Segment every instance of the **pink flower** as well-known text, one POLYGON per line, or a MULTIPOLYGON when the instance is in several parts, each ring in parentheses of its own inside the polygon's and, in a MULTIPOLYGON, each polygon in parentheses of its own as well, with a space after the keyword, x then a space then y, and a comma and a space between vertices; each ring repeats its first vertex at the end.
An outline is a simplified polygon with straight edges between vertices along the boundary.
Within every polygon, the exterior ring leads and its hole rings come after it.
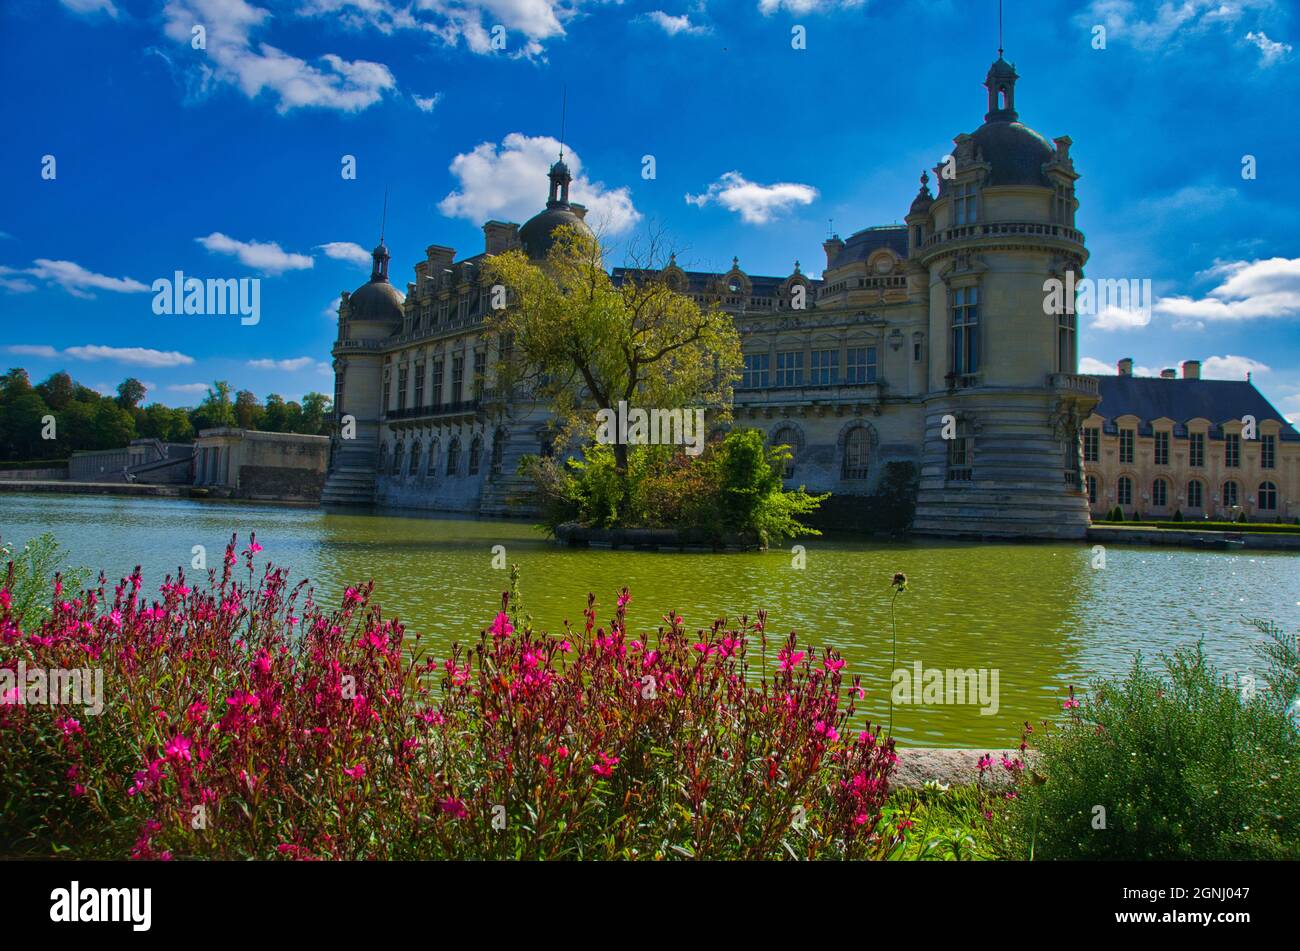
POLYGON ((1063 709, 1068 710, 1078 708, 1082 705, 1079 700, 1073 697, 1070 697, 1063 702, 1063 709))
POLYGON ((491 633, 497 637, 503 637, 508 636, 513 633, 514 628, 505 612, 499 612, 495 618, 491 628, 491 633))
POLYGON ((632 600, 631 596, 627 588, 624 588, 617 598, 617 607, 620 609, 625 608, 628 603, 632 600))
POLYGON ((352 767, 344 767, 343 772, 351 778, 357 780, 364 778, 367 772, 365 762, 356 764, 352 767))
POLYGON ((792 650, 788 647, 782 647, 778 653, 778 670, 784 672, 791 671, 802 662, 805 656, 805 652, 792 650))
POLYGON ((12 603, 11 594, 7 588, 0 588, 0 608, 2 608, 6 611, 10 610, 12 603))
POLYGON ((255 534, 250 536, 250 543, 248 548, 245 553, 250 556, 262 551, 264 547, 256 542, 255 534))
POLYGON ((67 737, 84 732, 78 720, 70 717, 55 722, 67 737))
POLYGON ((842 659, 828 659, 823 663, 827 671, 832 672, 838 671, 844 667, 846 662, 842 659))
POLYGON ((439 804, 442 810, 447 813, 458 819, 465 819, 468 815, 468 811, 464 803, 458 798, 450 795, 440 801, 439 804))
POLYGON ((191 740, 182 735, 177 735, 170 740, 163 749, 168 758, 177 760, 190 761, 192 744, 191 740))
POLYGON ((619 758, 602 752, 597 754, 600 762, 593 764, 591 768, 596 775, 604 778, 608 778, 612 775, 613 769, 619 762, 619 758))

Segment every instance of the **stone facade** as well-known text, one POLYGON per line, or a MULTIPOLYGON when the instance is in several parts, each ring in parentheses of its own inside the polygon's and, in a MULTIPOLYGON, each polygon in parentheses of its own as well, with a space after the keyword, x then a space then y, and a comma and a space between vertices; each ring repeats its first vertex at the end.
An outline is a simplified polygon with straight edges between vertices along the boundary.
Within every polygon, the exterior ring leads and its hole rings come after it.
POLYGON ((201 431, 194 447, 194 471, 193 484, 230 497, 272 501, 319 501, 328 468, 330 439, 323 436, 264 432, 234 428, 215 428, 201 431))
MULTIPOLYGON (((914 527, 920 533, 952 536, 1082 538, 1090 521, 1081 454, 1081 430, 1100 398, 1097 378, 1078 374, 1075 316, 1045 314, 1045 280, 1081 274, 1089 253, 1074 221, 1078 204, 1068 136, 1050 142, 1017 121, 1015 69, 999 56, 985 78, 988 111, 976 132, 956 136, 951 153, 935 169, 936 195, 926 173, 902 225, 871 227, 824 242, 826 263, 820 280, 805 276, 797 260, 787 276, 748 275, 736 260, 724 274, 684 271, 672 259, 662 277, 677 289, 734 315, 746 363, 735 397, 735 424, 759 429, 795 450, 787 483, 851 497, 875 493, 888 462, 911 462, 921 476, 914 527)), ((520 456, 546 450, 547 411, 523 400, 502 406, 493 393, 494 342, 482 332, 488 292, 481 279, 484 256, 519 247, 540 258, 554 224, 581 222, 586 211, 568 202, 568 170, 561 159, 552 169, 547 209, 523 226, 488 221, 483 253, 457 261, 453 248, 430 245, 404 295, 387 283, 388 249, 376 247, 371 281, 340 301, 338 338, 333 350, 338 420, 354 428, 337 439, 324 501, 506 514, 520 456)))

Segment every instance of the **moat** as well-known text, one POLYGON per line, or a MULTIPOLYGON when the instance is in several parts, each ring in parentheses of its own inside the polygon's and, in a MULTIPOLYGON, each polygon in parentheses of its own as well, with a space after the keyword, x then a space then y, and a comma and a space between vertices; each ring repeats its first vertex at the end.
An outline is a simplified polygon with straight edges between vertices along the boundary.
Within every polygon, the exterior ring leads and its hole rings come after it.
POLYGON ((926 541, 894 542, 830 537, 803 539, 805 567, 797 570, 790 549, 716 555, 571 549, 554 544, 529 522, 327 512, 303 508, 151 498, 0 494, 0 540, 13 545, 50 530, 67 549, 72 563, 107 572, 110 582, 141 564, 151 589, 179 565, 189 566, 194 545, 205 545, 209 565, 217 565, 230 532, 256 533, 265 557, 289 568, 292 579, 309 577, 324 598, 335 598, 347 585, 375 578, 377 603, 429 637, 440 657, 453 640, 472 641, 493 616, 509 572, 493 568, 493 547, 504 546, 506 563, 520 565, 525 606, 540 629, 557 630, 566 618, 579 624, 588 591, 596 592, 603 620, 624 583, 631 588, 630 625, 636 632, 652 629, 666 611, 675 610, 692 626, 706 626, 719 614, 737 616, 766 608, 773 637, 796 629, 805 647, 834 646, 845 654, 847 674, 862 674, 868 712, 883 719, 890 688, 890 577, 905 571, 911 589, 898 600, 898 666, 998 670, 1000 691, 997 714, 981 716, 979 704, 899 706, 895 712, 895 733, 904 744, 1003 748, 1018 741, 1021 722, 1054 716, 1070 685, 1085 686, 1095 676, 1122 672, 1138 649, 1147 657, 1203 637, 1210 657, 1230 676, 1262 675, 1251 618, 1271 619, 1291 631, 1300 626, 1300 554, 1174 550, 1109 546, 1104 570, 1094 569, 1090 545, 1061 543, 1017 544, 926 541))

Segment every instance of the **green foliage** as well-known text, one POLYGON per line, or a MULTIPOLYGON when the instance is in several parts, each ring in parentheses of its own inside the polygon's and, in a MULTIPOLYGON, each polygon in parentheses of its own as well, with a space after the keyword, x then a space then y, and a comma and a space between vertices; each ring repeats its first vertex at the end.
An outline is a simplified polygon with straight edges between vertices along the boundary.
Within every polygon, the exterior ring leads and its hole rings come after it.
POLYGON ((1240 689, 1219 676, 1199 646, 1177 650, 1166 662, 1163 676, 1136 660, 1125 680, 1103 682, 1063 726, 1041 731, 1028 781, 1022 781, 1010 811, 1018 842, 1037 859, 1300 859, 1300 735, 1263 691, 1245 700, 1240 689), (1105 808, 1105 829, 1094 827, 1097 806, 1105 808))
POLYGON ((787 447, 765 447, 762 433, 756 430, 736 430, 720 440, 708 443, 700 457, 693 458, 671 446, 635 446, 629 454, 626 476, 619 472, 613 447, 598 444, 588 447, 581 458, 562 463, 530 456, 521 466, 537 487, 545 525, 551 530, 570 520, 600 528, 675 528, 702 542, 718 544, 736 536, 772 545, 787 538, 819 533, 801 521, 829 496, 808 494, 803 488, 787 491, 782 488, 781 473, 789 454, 787 447))
MULTIPOLYGON (((1295 525, 1283 522, 1271 523, 1255 522, 1245 523, 1226 521, 1216 521, 1186 520, 1182 522, 1168 520, 1144 522, 1143 527, 1189 532, 1198 531, 1214 531, 1238 533, 1250 532, 1255 533, 1297 534, 1295 525)), ((1112 523, 1123 524, 1122 518, 1109 517, 1093 524, 1102 525, 1112 523)))
POLYGON ((1174 514, 1172 520, 1180 523, 1184 521, 1184 518, 1181 509, 1177 509, 1174 514))
POLYGON ((999 795, 976 785, 944 787, 933 781, 921 789, 894 789, 882 814, 882 830, 885 838, 894 838, 898 843, 887 856, 891 860, 954 861, 986 861, 1012 857, 1013 847, 1007 839, 1004 802, 999 795))
POLYGON ((12 614, 33 629, 50 616, 51 583, 55 575, 61 572, 65 590, 78 591, 83 587, 90 575, 86 569, 67 566, 65 552, 50 532, 31 538, 19 551, 0 541, 0 586, 8 590, 12 601, 12 614))

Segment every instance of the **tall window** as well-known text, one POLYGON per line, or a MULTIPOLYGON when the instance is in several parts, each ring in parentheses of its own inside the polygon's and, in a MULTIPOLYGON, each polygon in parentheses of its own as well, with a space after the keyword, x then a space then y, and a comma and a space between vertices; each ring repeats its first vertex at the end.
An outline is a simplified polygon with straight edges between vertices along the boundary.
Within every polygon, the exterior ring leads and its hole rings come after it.
POLYGON ((392 468, 392 474, 399 477, 402 473, 404 445, 400 440, 395 444, 392 468))
POLYGON ((777 353, 777 387, 801 386, 803 381, 803 351, 787 351, 777 353))
POLYGON ((439 325, 446 324, 449 313, 449 301, 445 298, 439 301, 437 309, 437 320, 439 325))
POLYGON ((1260 484, 1258 491, 1258 508, 1262 511, 1275 511, 1277 508, 1277 489, 1274 483, 1266 481, 1260 484))
POLYGON ((468 458, 468 474, 472 476, 478 474, 480 466, 482 450, 482 440, 481 436, 475 435, 471 442, 468 458))
POLYGON ((782 475, 783 479, 789 479, 793 477, 799 443, 797 431, 789 427, 782 427, 773 434, 769 442, 772 447, 786 446, 791 457, 786 461, 782 475))
POLYGON ((1168 491, 1166 479, 1155 479, 1152 484, 1152 505, 1158 508, 1162 508, 1166 506, 1168 501, 1168 491))
POLYGON ((952 372, 958 376, 977 373, 979 366, 978 333, 978 287, 955 288, 951 293, 952 372))
POLYGON ((846 355, 846 382, 852 384, 875 383, 877 379, 877 347, 858 347, 848 348, 846 355))
POLYGON ((1073 201, 1068 187, 1060 184, 1055 186, 1054 205, 1054 213, 1056 222, 1068 226, 1073 224, 1073 201))
POLYGON ((418 438, 413 441, 411 450, 409 467, 411 476, 418 476, 422 460, 421 455, 422 449, 420 440, 418 438))
POLYGON ((1133 487, 1133 483, 1131 478, 1127 476, 1121 476, 1117 482, 1117 503, 1121 506, 1130 506, 1132 503, 1133 487))
POLYGON ((1056 368, 1058 373, 1073 373, 1077 367, 1076 352, 1076 337, 1077 315, 1063 307, 1057 315, 1057 339, 1056 368))
POLYGON ((420 313, 419 330, 423 331, 428 329, 431 323, 432 311, 432 305, 427 301, 421 305, 420 313))
POLYGON ((1085 427, 1083 431, 1083 449, 1085 462, 1095 462, 1099 461, 1099 429, 1096 427, 1085 427))
POLYGON ((481 392, 484 382, 486 367, 486 350, 479 350, 474 353, 474 361, 473 382, 476 392, 481 392))
POLYGON ((1157 465, 1169 465, 1169 448, 1170 432, 1163 430, 1154 432, 1154 463, 1157 465))
POLYGON ((452 391, 452 398, 451 402, 456 403, 461 402, 463 394, 465 359, 463 355, 453 356, 452 367, 452 377, 451 381, 452 391))
POLYGON ((382 397, 382 410, 383 414, 387 415, 390 405, 391 367, 385 366, 383 374, 382 397))
POLYGON ((1231 508, 1239 505, 1239 488, 1236 482, 1231 480, 1224 483, 1222 493, 1224 508, 1231 508))
POLYGON ((1201 509, 1203 506, 1203 485, 1201 481, 1197 480, 1190 480, 1187 485, 1187 504, 1190 509, 1201 509))
POLYGON ((1261 468, 1266 469, 1273 469, 1276 465, 1276 436, 1272 435, 1263 435, 1260 437, 1261 443, 1261 468))
POLYGON ((441 405, 442 401, 443 379, 444 375, 443 370, 443 360, 439 358, 434 360, 433 364, 432 381, 432 405, 436 406, 441 405))
POLYGON ((970 433, 968 424, 963 420, 958 420, 954 438, 948 441, 947 482, 968 482, 973 480, 973 438, 970 433))
POLYGON ((1098 497, 1098 482, 1096 476, 1090 475, 1086 477, 1086 485, 1088 498, 1090 505, 1096 505, 1098 497))
POLYGON ((1205 434, 1198 432, 1189 434, 1189 465, 1193 467, 1203 467, 1205 463, 1205 434))
POLYGON ((420 361, 415 364, 415 379, 414 384, 415 390, 414 401, 414 405, 419 408, 424 406, 425 368, 425 361, 420 361))
POLYGON ((1240 434, 1225 434, 1225 467, 1232 468, 1236 468, 1240 467, 1240 434))
POLYGON ((839 355, 838 350, 826 349, 811 351, 810 385, 817 386, 826 386, 838 383, 838 373, 839 355))
POLYGON ((744 367, 742 379, 742 388, 757 389, 769 387, 770 353, 758 353, 744 355, 744 367))
POLYGON ((869 464, 869 453, 870 443, 868 429, 859 426, 849 431, 845 439, 841 478, 848 480, 861 480, 868 478, 869 464))
POLYGON ((453 437, 448 445, 446 472, 447 476, 455 476, 457 472, 460 448, 460 442, 458 437, 453 437))
POLYGON ((953 225, 973 224, 977 219, 977 189, 973 182, 954 186, 953 191, 954 212, 953 225))
POLYGON ((425 468, 426 480, 435 480, 437 476, 437 465, 439 446, 439 440, 435 438, 431 440, 429 447, 427 463, 425 468))
POLYGON ((398 407, 399 411, 405 409, 407 405, 407 390, 409 371, 408 365, 401 365, 398 370, 398 377, 397 381, 398 393, 398 407))
POLYGON ((494 473, 499 473, 502 466, 504 450, 507 437, 506 432, 504 428, 498 428, 494 435, 490 459, 490 471, 494 473))
POLYGON ((1125 463, 1132 464, 1134 460, 1135 430, 1129 429, 1121 429, 1119 433, 1120 440, 1119 447, 1119 459, 1120 463, 1125 463))

